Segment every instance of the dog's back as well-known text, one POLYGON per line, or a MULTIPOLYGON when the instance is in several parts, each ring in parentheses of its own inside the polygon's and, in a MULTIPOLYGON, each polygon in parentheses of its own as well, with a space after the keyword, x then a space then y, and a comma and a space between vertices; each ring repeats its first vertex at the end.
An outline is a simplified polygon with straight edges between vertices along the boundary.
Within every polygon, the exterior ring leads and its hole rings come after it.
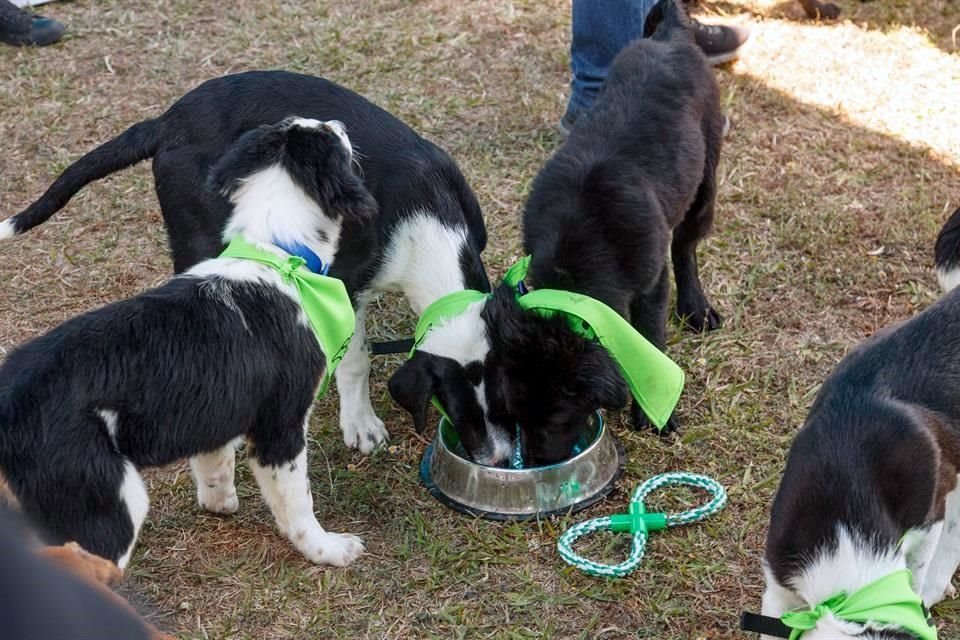
POLYGON ((704 179, 704 163, 710 147, 719 154, 723 127, 719 104, 719 91, 713 72, 693 37, 685 11, 673 0, 666 0, 657 4, 648 19, 648 28, 653 24, 649 37, 634 41, 616 56, 602 90, 595 103, 571 133, 570 140, 557 154, 575 150, 581 155, 592 154, 599 161, 629 162, 640 177, 653 182, 671 228, 677 225, 691 204, 698 185, 704 179))
MULTIPOLYGON (((676 0, 661 0, 650 15, 658 21, 649 38, 637 39, 616 56, 597 101, 578 120, 565 144, 550 158, 535 179, 523 214, 524 249, 535 257, 530 272, 537 285, 571 289, 597 297, 625 314, 627 301, 617 291, 643 289, 658 279, 670 240, 670 232, 686 220, 682 244, 674 247, 677 258, 691 256, 698 240, 707 234, 712 224, 716 169, 722 144, 723 125, 716 79, 689 31, 687 16, 676 0), (586 260, 592 267, 586 274, 582 266, 586 260)), ((678 274, 678 289, 700 290, 697 276, 682 268, 678 274)), ((701 291, 690 304, 702 315, 707 307, 701 291)))
MULTIPOLYGON (((337 120, 344 122, 357 152, 356 157, 365 185, 380 205, 376 222, 384 239, 402 213, 426 209, 449 225, 467 227, 472 248, 478 255, 486 245, 486 233, 479 204, 455 162, 443 150, 414 132, 400 120, 359 95, 326 79, 283 71, 251 71, 210 79, 186 94, 158 118, 135 124, 123 133, 83 156, 64 171, 39 199, 18 214, 0 222, 0 240, 18 235, 46 221, 69 202, 70 198, 89 183, 152 156, 156 190, 166 224, 176 273, 182 272, 202 260, 217 255, 222 248, 220 235, 231 208, 226 199, 205 189, 207 174, 229 145, 247 131, 295 115, 324 121, 337 120)), ((350 263, 369 259, 346 250, 337 259, 345 271, 365 273, 350 263)), ((364 278, 345 280, 350 292, 367 284, 369 274, 364 278)), ((343 237, 351 239, 353 230, 348 224, 343 237)))

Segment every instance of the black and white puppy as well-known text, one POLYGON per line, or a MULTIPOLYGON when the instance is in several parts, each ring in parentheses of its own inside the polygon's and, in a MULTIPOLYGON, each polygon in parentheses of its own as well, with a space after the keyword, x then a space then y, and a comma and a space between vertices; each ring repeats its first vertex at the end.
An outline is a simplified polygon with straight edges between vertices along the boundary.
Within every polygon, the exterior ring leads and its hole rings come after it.
MULTIPOLYGON (((904 323, 883 329, 845 357, 824 383, 791 447, 784 474, 773 503, 764 556, 765 589, 762 608, 765 616, 779 617, 788 610, 812 607, 842 591, 849 593, 905 567, 913 572, 913 588, 928 608, 956 592, 950 582, 960 562, 960 337, 960 290, 954 289, 923 312, 904 323)), ((827 615, 803 640, 821 640, 850 637, 887 640, 914 636, 869 625, 852 624, 827 615)), ((959 283, 955 273, 949 277, 960 257, 955 236, 960 212, 956 212, 943 230, 937 244, 937 267, 948 289, 959 283)))
MULTIPOLYGON (((720 154, 723 126, 716 80, 693 36, 685 10, 674 0, 662 0, 652 11, 645 27, 650 36, 629 45, 615 59, 603 88, 594 105, 579 120, 565 143, 537 175, 523 215, 523 245, 532 258, 527 285, 529 289, 546 288, 574 291, 602 301, 623 316, 659 349, 664 350, 669 284, 667 253, 671 252, 677 288, 677 313, 691 328, 700 331, 718 328, 721 320, 704 296, 698 275, 696 245, 712 226, 716 189, 715 174, 720 154)), ((567 456, 586 418, 599 407, 618 408, 627 402, 626 390, 614 363, 601 348, 576 335, 562 319, 547 319, 521 310, 510 290, 498 291, 486 314, 506 407, 522 427, 525 455, 537 462, 554 462, 567 456)), ((636 405, 633 414, 636 427, 648 423, 636 405)))
MULTIPOLYGON (((310 561, 345 566, 361 554, 363 543, 354 535, 326 532, 316 520, 307 472, 305 432, 310 411, 327 362, 302 310, 296 288, 273 269, 250 260, 216 258, 202 261, 160 287, 76 317, 15 350, 0 368, 0 469, 28 516, 52 545, 71 541, 124 567, 129 560, 148 509, 148 496, 138 470, 190 457, 200 505, 211 512, 232 513, 239 507, 234 480, 234 440, 245 436, 250 446, 249 464, 281 531, 310 561)), ((223 238, 238 236, 282 257, 288 255, 272 243, 306 246, 328 264, 337 254, 343 227, 353 228, 352 246, 369 256, 375 244, 376 203, 352 171, 352 150, 341 123, 293 119, 251 130, 230 147, 211 175, 214 187, 234 205, 223 238)))
MULTIPOLYGON (((487 239, 479 204, 456 164, 447 154, 393 116, 357 94, 325 79, 279 71, 258 71, 231 75, 207 81, 181 98, 158 118, 135 124, 124 133, 87 154, 65 170, 40 199, 19 214, 0 224, 0 239, 19 234, 45 221, 68 202, 84 185, 152 156, 156 190, 168 233, 175 271, 179 273, 223 250, 222 233, 232 205, 224 196, 204 188, 209 170, 230 143, 252 127, 277 122, 291 115, 345 122, 364 183, 379 205, 376 244, 371 248, 361 244, 366 238, 358 223, 345 220, 330 275, 343 279, 354 301, 357 323, 353 342, 335 374, 340 398, 340 424, 345 444, 366 454, 388 438, 387 430, 374 411, 369 394, 369 363, 364 324, 367 305, 381 291, 403 292, 417 315, 440 296, 468 288, 489 292, 489 283, 480 256, 487 239)), ((456 320, 431 333, 391 387, 398 401, 413 412, 418 431, 426 426, 426 405, 419 402, 425 390, 450 399, 449 410, 468 450, 479 460, 506 459, 510 453, 510 428, 487 409, 483 365, 489 348, 478 305, 456 320)))

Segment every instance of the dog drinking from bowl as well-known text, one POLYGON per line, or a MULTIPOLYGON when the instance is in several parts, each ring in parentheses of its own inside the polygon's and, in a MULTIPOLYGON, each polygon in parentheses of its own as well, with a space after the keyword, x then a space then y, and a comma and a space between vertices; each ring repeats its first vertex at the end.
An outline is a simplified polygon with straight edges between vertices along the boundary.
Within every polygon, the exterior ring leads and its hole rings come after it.
MULTIPOLYGON (((668 250, 671 254, 678 292, 677 312, 690 328, 700 331, 718 328, 722 319, 705 298, 698 276, 696 246, 712 225, 716 189, 715 174, 720 152, 723 126, 717 83, 706 59, 695 43, 685 11, 676 0, 663 0, 653 8, 647 22, 649 37, 633 42, 617 56, 600 96, 535 179, 523 216, 523 246, 531 258, 525 287, 571 291, 599 300, 620 314, 660 350, 664 350, 669 286, 668 250)), ((562 316, 545 317, 524 311, 512 286, 501 285, 483 312, 492 347, 490 356, 506 409, 520 426, 524 458, 537 465, 566 459, 583 425, 598 407, 620 409, 628 400, 627 388, 614 361, 600 345, 579 335, 562 316)), ((648 424, 641 408, 634 404, 633 423, 638 427, 648 424)), ((666 429, 677 427, 672 417, 666 429)))
POLYGON ((223 235, 232 250, 237 244, 260 258, 221 257, 203 261, 158 288, 76 317, 13 351, 0 370, 0 469, 29 519, 52 545, 74 540, 89 551, 126 567, 150 503, 139 470, 190 457, 200 504, 212 512, 232 513, 239 507, 234 481, 234 440, 243 436, 249 443, 249 464, 281 531, 312 562, 345 566, 361 554, 363 545, 357 536, 326 532, 316 520, 307 472, 306 427, 316 392, 353 330, 353 311, 341 282, 322 277, 320 293, 301 288, 299 272, 324 272, 336 254, 344 225, 354 226, 353 246, 367 253, 374 244, 376 203, 352 171, 352 147, 340 123, 294 118, 252 129, 231 146, 213 171, 210 181, 234 206, 223 235), (331 345, 324 337, 335 314, 345 323, 346 328, 331 345))
MULTIPOLYGON (((135 124, 122 134, 87 153, 67 168, 37 201, 20 213, 0 223, 0 239, 16 236, 46 221, 88 183, 152 157, 156 191, 167 230, 175 272, 180 273, 223 250, 223 229, 233 207, 227 198, 206 188, 206 174, 230 143, 252 127, 277 122, 293 114, 325 121, 344 121, 355 151, 354 161, 364 183, 377 202, 375 244, 367 245, 366 223, 344 220, 330 274, 344 281, 357 313, 354 337, 336 373, 340 404, 340 425, 345 444, 367 454, 388 439, 388 430, 375 412, 369 394, 369 363, 364 322, 370 302, 381 292, 402 292, 417 315, 440 297, 462 290, 490 291, 481 256, 487 240, 480 206, 455 162, 445 152, 386 111, 357 94, 326 79, 281 71, 252 71, 211 79, 189 92, 158 117, 135 124)), ((473 459, 490 463, 509 458, 513 430, 498 408, 502 403, 491 393, 491 374, 486 366, 489 343, 477 303, 459 317, 438 327, 419 347, 416 356, 400 369, 393 388, 410 390, 397 398, 413 415, 418 432, 426 428, 426 405, 433 394, 445 399, 462 441, 473 459)))

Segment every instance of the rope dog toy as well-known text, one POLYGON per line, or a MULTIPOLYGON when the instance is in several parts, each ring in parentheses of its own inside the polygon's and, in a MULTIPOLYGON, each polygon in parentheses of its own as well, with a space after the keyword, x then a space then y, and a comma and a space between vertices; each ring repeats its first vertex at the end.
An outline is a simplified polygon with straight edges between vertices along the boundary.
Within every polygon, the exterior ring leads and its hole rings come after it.
POLYGON ((671 472, 657 475, 645 481, 635 490, 627 513, 601 517, 574 525, 561 536, 557 544, 559 554, 569 564, 592 576, 603 577, 623 577, 632 572, 641 562, 649 532, 702 521, 718 512, 725 506, 727 498, 724 488, 716 481, 706 476, 683 472, 671 472), (599 530, 607 530, 615 532, 630 532, 632 536, 632 547, 627 559, 620 564, 612 565, 595 562, 576 554, 572 548, 574 542, 581 537, 599 530), (711 493, 713 498, 705 504, 678 514, 647 513, 644 501, 650 493, 662 487, 684 485, 702 489, 711 493))

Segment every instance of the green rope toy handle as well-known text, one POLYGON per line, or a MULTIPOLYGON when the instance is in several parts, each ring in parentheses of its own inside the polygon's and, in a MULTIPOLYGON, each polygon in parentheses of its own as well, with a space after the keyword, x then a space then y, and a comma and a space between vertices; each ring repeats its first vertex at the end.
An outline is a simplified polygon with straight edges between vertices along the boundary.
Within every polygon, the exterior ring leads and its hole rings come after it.
POLYGON ((623 577, 632 572, 641 562, 649 532, 702 521, 718 512, 725 506, 727 498, 725 489, 716 481, 706 476, 683 472, 671 472, 657 475, 645 481, 635 490, 627 513, 601 517, 574 525, 561 536, 557 544, 559 553, 566 562, 590 575, 601 577, 623 577), (575 553, 572 548, 574 542, 581 537, 599 530, 632 533, 632 547, 628 558, 620 564, 611 565, 594 562, 575 553), (705 504, 678 514, 647 513, 643 502, 649 494, 663 486, 694 486, 712 493, 712 499, 705 504))

